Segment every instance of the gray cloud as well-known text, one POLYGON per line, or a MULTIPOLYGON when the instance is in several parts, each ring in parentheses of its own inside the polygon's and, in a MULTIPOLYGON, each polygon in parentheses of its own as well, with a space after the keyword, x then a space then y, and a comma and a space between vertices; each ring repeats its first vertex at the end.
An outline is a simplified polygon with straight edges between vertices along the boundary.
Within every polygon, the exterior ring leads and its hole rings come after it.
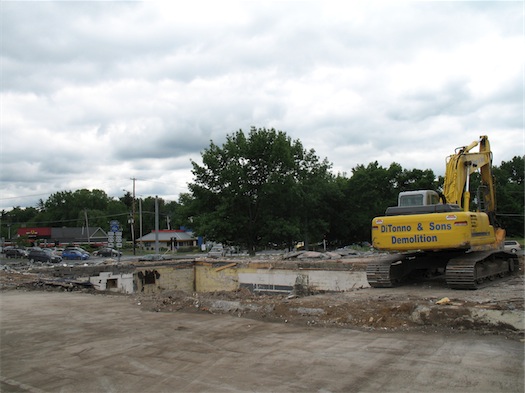
POLYGON ((523 14, 521 4, 510 2, 404 2, 384 3, 250 2, 232 3, 106 2, 3 2, 2 7, 1 150, 1 185, 4 193, 0 208, 34 204, 37 199, 24 196, 82 187, 104 189, 111 195, 121 195, 132 177, 138 178, 142 193, 176 198, 191 179, 190 159, 197 160, 211 140, 220 145, 228 134, 253 126, 280 129, 334 163, 334 170, 349 173, 355 165, 377 161, 386 166, 395 161, 408 168, 443 170, 445 156, 483 134, 490 134, 496 163, 523 154, 523 14))

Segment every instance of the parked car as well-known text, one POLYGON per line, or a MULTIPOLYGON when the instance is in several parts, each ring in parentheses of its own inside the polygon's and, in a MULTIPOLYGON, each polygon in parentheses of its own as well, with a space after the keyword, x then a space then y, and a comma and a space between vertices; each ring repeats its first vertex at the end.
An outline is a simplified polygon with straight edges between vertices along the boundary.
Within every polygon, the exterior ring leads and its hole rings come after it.
POLYGON ((156 261, 167 260, 171 258, 169 257, 167 257, 161 254, 147 254, 145 255, 140 257, 139 260, 140 261, 156 261))
POLYGON ((222 245, 216 245, 211 248, 212 249, 208 252, 207 256, 213 258, 222 257, 226 255, 226 251, 223 247, 222 245))
POLYGON ((122 254, 120 251, 110 248, 101 248, 93 253, 94 256, 111 257, 115 257, 122 256, 122 254))
POLYGON ((62 252, 64 251, 64 248, 54 247, 50 249, 53 254, 57 256, 62 256, 62 252))
POLYGON ((86 260, 90 258, 90 254, 84 253, 76 249, 68 249, 66 248, 62 253, 62 258, 64 259, 77 260, 86 260))
POLYGON ((33 249, 29 251, 27 258, 32 262, 36 261, 45 262, 58 263, 62 261, 62 257, 54 255, 53 252, 47 249, 33 249))
POLYGON ((68 246, 66 247, 65 247, 64 251, 69 250, 75 250, 85 254, 90 255, 90 253, 86 250, 80 247, 76 246, 68 246))
POLYGON ((513 240, 506 240, 508 241, 504 241, 504 250, 514 252, 512 253, 516 253, 521 250, 521 246, 520 245, 517 241, 513 240))
POLYGON ((5 254, 6 258, 26 258, 27 256, 27 251, 24 249, 17 248, 14 248, 6 250, 5 254))
POLYGON ((6 254, 7 251, 16 248, 13 246, 7 246, 3 247, 1 252, 2 254, 6 254))

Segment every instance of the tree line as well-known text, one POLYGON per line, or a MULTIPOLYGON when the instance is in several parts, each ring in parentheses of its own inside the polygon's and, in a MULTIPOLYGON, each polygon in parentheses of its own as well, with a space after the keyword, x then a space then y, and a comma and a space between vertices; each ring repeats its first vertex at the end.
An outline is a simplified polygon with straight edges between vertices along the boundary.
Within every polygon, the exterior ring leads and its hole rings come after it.
MULTIPOLYGON (((192 161, 193 180, 188 186, 188 192, 180 195, 179 200, 168 202, 159 197, 158 202, 161 229, 186 227, 208 240, 239 246, 254 252, 258 249, 272 247, 280 248, 291 247, 298 242, 304 242, 307 249, 322 242, 333 248, 370 240, 370 227, 372 218, 383 214, 387 207, 396 205, 399 192, 420 189, 441 190, 444 179, 429 169, 404 169, 398 162, 384 168, 376 161, 351 168, 351 174, 331 172, 332 166, 327 159, 320 159, 313 149, 306 150, 299 140, 293 140, 282 131, 252 128, 247 134, 241 130, 227 136, 224 144, 219 146, 212 142, 201 154, 202 164, 192 161)), ((6 238, 9 230, 13 235, 20 226, 32 227, 93 226, 108 229, 110 220, 119 220, 123 226, 124 238, 131 239, 131 212, 135 211, 135 237, 139 237, 139 219, 142 223, 142 233, 147 234, 155 228, 155 197, 133 199, 129 191, 119 198, 109 197, 104 191, 83 189, 74 191, 58 191, 44 201, 40 200, 36 207, 17 208, 1 212, 1 236, 6 238)), ((493 167, 498 207, 497 217, 509 236, 524 237, 524 157, 515 157, 510 161, 493 167)), ((479 184, 479 177, 476 173, 471 180, 471 193, 479 184)))
MULTIPOLYGON (((135 210, 135 225, 134 230, 136 239, 140 238, 140 226, 144 235, 155 229, 155 197, 134 198, 129 191, 119 198, 110 197, 102 190, 95 189, 93 190, 81 189, 74 191, 61 191, 51 194, 46 201, 40 200, 36 207, 15 207, 9 211, 2 210, 0 214, 1 228, 0 236, 7 240, 10 234, 13 239, 19 227, 100 227, 108 232, 111 221, 115 220, 119 221, 124 237, 128 240, 132 239, 131 225, 133 217, 132 211, 135 210), (135 209, 132 208, 135 202, 135 209)), ((168 202, 161 198, 157 198, 159 217, 162 221, 159 226, 162 229, 178 229, 177 222, 172 223, 172 217, 176 217, 176 213, 178 209, 178 203, 174 201, 168 202)))

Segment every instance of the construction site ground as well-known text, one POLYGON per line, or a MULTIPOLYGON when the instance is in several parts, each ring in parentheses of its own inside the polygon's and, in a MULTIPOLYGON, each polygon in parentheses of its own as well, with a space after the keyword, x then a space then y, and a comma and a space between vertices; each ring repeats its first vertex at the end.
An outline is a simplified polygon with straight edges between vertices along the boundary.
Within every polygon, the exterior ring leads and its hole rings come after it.
MULTIPOLYGON (((491 282, 477 290, 454 290, 447 288, 443 276, 423 279, 394 288, 359 288, 343 292, 313 293, 303 290, 294 294, 255 294, 244 288, 236 291, 222 291, 193 293, 166 290, 156 294, 126 294, 145 311, 162 312, 202 312, 212 314, 226 314, 269 322, 281 322, 309 326, 335 327, 371 330, 400 331, 414 330, 458 332, 471 331, 480 334, 497 334, 524 341, 525 337, 524 304, 525 300, 524 283, 524 258, 520 256, 520 269, 518 274, 496 282, 491 282)), ((12 289, 64 291, 78 290, 101 294, 97 290, 52 283, 54 277, 46 277, 45 270, 39 270, 37 274, 31 270, 7 270, 0 270, 0 287, 3 291, 12 289)), ((357 269, 364 269, 363 259, 356 259, 357 269)))
POLYGON ((91 392, 100 391, 123 392, 214 391, 236 392, 253 391, 314 392, 417 391, 440 392, 516 392, 524 390, 524 303, 523 262, 522 258, 519 274, 474 291, 449 290, 441 277, 390 289, 364 288, 343 292, 282 295, 254 294, 245 289, 232 292, 193 293, 170 291, 149 295, 139 294, 125 295, 72 286, 49 284, 41 274, 6 269, 0 272, 1 298, 0 311, 1 347, 0 392, 91 392))

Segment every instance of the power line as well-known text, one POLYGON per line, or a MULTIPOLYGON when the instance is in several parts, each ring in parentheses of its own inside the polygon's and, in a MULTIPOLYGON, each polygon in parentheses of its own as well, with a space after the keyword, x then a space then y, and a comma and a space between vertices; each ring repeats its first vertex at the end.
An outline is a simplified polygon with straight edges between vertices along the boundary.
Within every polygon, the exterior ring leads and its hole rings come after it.
MULTIPOLYGON (((46 224, 66 223, 71 222, 77 222, 83 218, 78 218, 76 219, 59 220, 45 221, 41 221, 39 220, 35 222, 39 225, 46 224)), ((128 213, 118 213, 120 214, 115 214, 99 216, 91 216, 90 219, 95 220, 103 218, 107 218, 111 217, 112 218, 122 216, 127 216, 130 214, 128 213)), ((10 224, 24 224, 27 222, 10 222, 10 224)))
POLYGON ((26 195, 11 197, 4 197, 0 198, 0 200, 8 200, 24 198, 34 197, 37 196, 50 195, 50 193, 41 193, 43 194, 38 194, 26 195))

